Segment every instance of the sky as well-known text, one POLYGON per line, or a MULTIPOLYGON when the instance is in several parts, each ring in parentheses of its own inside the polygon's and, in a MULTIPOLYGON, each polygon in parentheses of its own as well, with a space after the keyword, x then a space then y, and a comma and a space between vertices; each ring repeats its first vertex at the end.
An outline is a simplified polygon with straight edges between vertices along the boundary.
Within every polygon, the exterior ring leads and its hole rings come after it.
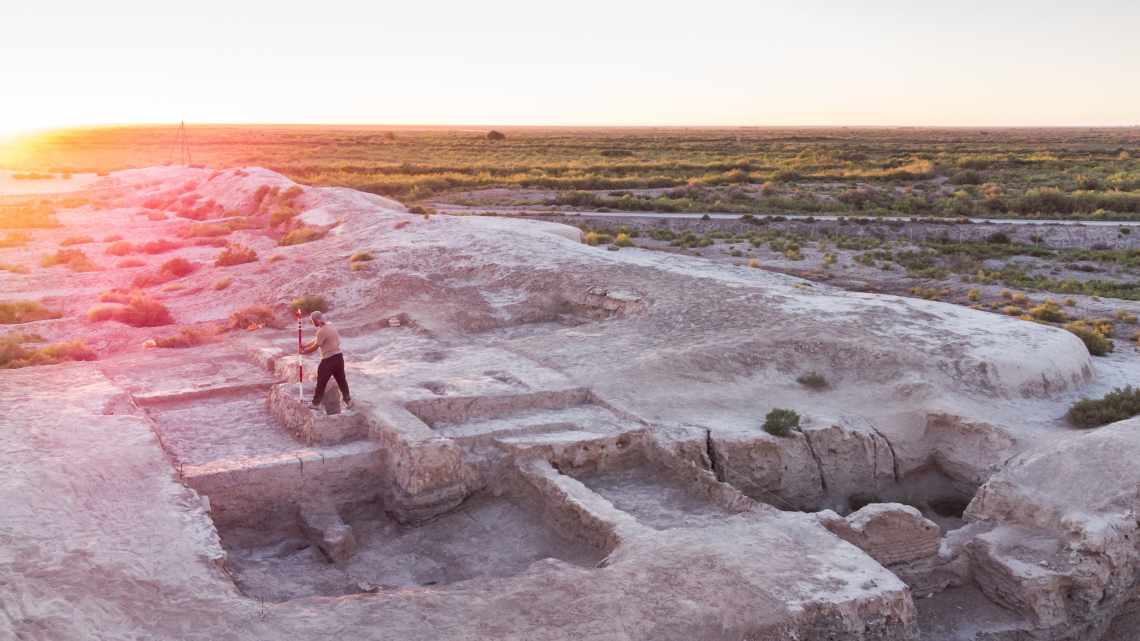
POLYGON ((730 2, 485 0, 481 2, 215 1, 58 0, 0 3, 0 134, 47 127, 133 123, 273 123, 760 126, 815 125, 1017 126, 1140 125, 1140 1, 1090 0, 1082 3, 1039 1, 873 2, 730 2))

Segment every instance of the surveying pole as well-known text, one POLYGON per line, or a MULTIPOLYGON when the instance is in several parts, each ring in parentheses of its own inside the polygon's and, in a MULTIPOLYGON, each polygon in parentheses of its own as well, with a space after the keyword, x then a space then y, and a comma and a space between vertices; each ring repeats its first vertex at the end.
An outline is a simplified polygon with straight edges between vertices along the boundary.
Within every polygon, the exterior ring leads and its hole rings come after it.
POLYGON ((303 348, 302 331, 302 316, 300 308, 296 309, 297 329, 297 354, 298 376, 298 398, 300 402, 304 403, 303 384, 303 369, 302 352, 303 348))

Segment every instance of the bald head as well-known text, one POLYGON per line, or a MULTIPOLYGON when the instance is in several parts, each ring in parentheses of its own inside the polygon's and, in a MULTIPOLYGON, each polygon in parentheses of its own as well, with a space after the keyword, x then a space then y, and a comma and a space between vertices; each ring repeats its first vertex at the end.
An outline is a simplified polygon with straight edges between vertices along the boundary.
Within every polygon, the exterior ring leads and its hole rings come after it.
POLYGON ((324 317, 322 311, 316 310, 310 314, 310 318, 313 324, 317 326, 324 324, 324 317))

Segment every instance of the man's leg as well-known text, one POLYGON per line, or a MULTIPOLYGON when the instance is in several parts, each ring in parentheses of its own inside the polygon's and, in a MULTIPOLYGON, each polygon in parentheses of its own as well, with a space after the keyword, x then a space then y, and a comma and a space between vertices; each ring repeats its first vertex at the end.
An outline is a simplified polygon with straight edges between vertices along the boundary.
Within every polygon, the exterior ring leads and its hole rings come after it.
POLYGON ((340 390, 343 399, 346 404, 351 403, 351 399, 345 373, 343 355, 339 354, 329 360, 335 360, 332 364, 332 375, 335 379, 340 390))
POLYGON ((332 374, 332 369, 329 359, 322 359, 318 366, 317 381, 312 404, 318 406, 321 402, 325 388, 332 374))

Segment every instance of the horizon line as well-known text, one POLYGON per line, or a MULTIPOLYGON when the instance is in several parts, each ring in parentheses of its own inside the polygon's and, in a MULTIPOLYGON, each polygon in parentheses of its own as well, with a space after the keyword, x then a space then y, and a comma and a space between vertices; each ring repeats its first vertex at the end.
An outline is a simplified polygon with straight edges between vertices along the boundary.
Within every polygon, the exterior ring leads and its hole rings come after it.
POLYGON ((513 129, 665 129, 688 130, 696 129, 713 130, 847 129, 855 130, 928 129, 960 130, 967 129, 991 130, 1072 129, 1106 130, 1140 128, 1140 123, 1126 124, 1043 124, 1039 125, 973 124, 952 125, 946 124, 578 124, 440 123, 326 122, 295 122, 277 121, 255 122, 226 121, 190 122, 182 120, 120 123, 94 123, 44 126, 9 132, 7 136, 18 137, 72 130, 179 126, 182 122, 187 127, 319 127, 429 129, 488 129, 492 128, 513 129))

